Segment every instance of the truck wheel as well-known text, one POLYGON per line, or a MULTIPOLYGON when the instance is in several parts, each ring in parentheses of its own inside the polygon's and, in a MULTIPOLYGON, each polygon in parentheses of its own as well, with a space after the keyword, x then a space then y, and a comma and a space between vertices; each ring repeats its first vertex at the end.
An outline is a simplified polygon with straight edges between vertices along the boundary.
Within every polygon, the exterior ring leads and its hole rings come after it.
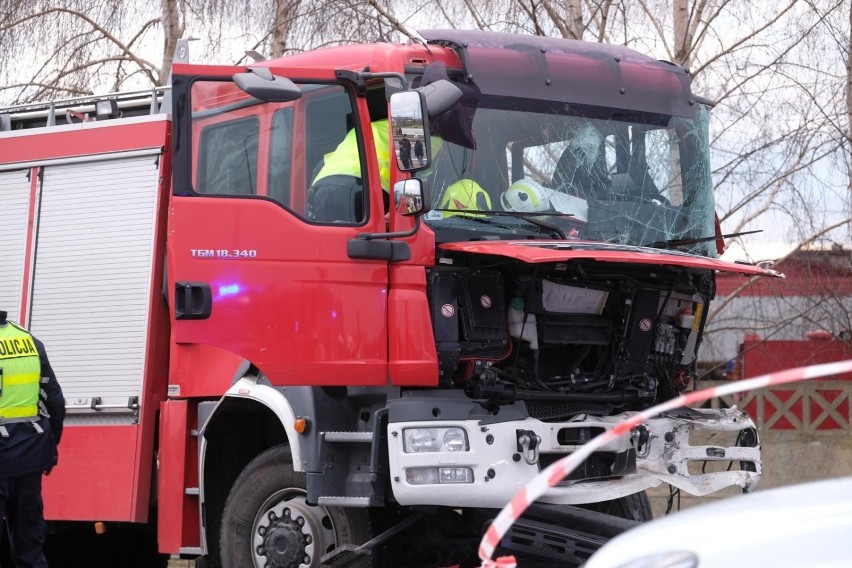
MULTIPOLYGON (((365 509, 315 506, 307 504, 304 474, 293 472, 291 453, 287 446, 281 445, 269 449, 252 460, 239 475, 227 499, 223 513, 220 547, 223 568, 276 568, 319 567, 321 557, 344 544, 360 544, 370 539, 369 516, 365 509)), ((370 556, 365 556, 357 566, 369 566, 370 556)))
POLYGON ((621 498, 596 504, 593 510, 617 516, 626 519, 644 522, 649 521, 653 519, 653 514, 650 502, 646 492, 642 491, 621 498))

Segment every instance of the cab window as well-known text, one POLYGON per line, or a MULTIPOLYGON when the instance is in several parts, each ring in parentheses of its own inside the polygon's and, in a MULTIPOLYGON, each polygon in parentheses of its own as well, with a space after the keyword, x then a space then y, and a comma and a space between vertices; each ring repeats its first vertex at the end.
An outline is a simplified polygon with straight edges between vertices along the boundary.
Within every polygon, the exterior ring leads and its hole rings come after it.
POLYGON ((248 117, 212 125, 202 131, 199 146, 199 177, 198 190, 205 193, 248 195, 257 193, 257 178, 259 121, 257 117, 248 117))
POLYGON ((266 103, 249 96, 229 81, 200 80, 193 83, 191 90, 193 153, 192 180, 194 193, 203 195, 253 197, 273 200, 304 221, 321 224, 360 224, 366 220, 366 193, 364 189, 363 139, 355 127, 353 99, 343 86, 327 84, 300 84, 303 93, 301 99, 286 103, 266 103))

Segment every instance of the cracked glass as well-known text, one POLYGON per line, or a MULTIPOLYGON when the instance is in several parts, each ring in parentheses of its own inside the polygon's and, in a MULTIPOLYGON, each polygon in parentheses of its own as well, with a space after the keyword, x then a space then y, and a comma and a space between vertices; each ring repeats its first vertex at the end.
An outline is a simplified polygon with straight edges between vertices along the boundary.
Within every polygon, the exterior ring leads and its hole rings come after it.
POLYGON ((709 161, 708 110, 699 104, 692 117, 577 105, 551 101, 512 99, 480 95, 468 126, 475 149, 446 141, 430 169, 417 174, 431 182, 434 210, 425 217, 440 242, 478 238, 564 238, 628 246, 643 246, 715 256, 715 212, 709 161))

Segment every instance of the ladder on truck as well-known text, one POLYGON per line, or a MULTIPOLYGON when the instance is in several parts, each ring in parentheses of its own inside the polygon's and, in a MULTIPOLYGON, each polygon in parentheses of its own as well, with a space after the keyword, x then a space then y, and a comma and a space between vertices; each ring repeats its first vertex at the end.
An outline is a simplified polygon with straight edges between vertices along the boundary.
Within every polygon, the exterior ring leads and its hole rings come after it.
POLYGON ((111 93, 103 95, 87 95, 13 105, 0 108, 0 132, 6 132, 25 129, 47 127, 144 115, 152 115, 168 111, 170 86, 162 86, 145 90, 111 93))

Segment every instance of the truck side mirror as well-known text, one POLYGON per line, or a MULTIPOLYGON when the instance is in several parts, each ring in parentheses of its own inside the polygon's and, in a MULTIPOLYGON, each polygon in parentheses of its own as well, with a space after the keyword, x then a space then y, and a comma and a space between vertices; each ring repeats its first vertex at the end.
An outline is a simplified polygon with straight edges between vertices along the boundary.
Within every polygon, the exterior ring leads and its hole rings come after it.
POLYGON ((302 93, 298 86, 289 79, 284 77, 275 76, 266 68, 249 68, 249 72, 235 74, 232 79, 240 89, 257 99, 267 102, 289 102, 299 99, 302 93))
POLYGON ((431 199, 427 183, 423 180, 415 178, 409 179, 397 182, 394 186, 394 206, 398 212, 404 216, 422 215, 431 209, 431 199))
POLYGON ((397 164, 400 171, 415 171, 428 167, 431 161, 428 124, 424 119, 425 113, 425 98, 419 91, 405 91, 392 94, 390 100, 390 118, 392 133, 391 141, 393 152, 397 159, 397 164))

